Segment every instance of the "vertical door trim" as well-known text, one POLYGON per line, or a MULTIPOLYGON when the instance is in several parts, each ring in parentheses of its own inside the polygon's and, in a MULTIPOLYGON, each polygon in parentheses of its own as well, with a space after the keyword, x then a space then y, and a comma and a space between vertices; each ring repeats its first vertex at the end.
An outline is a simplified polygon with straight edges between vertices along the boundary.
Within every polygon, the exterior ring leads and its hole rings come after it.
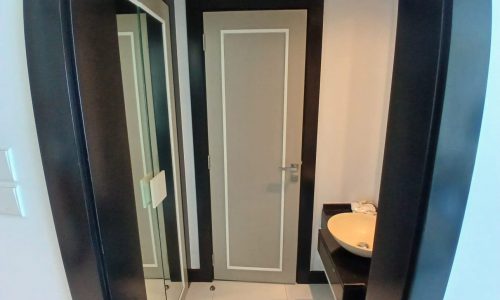
POLYGON ((242 34, 265 33, 285 33, 284 82, 283 112, 282 137, 282 155, 281 168, 286 167, 286 139, 287 129, 288 79, 288 67, 289 37, 289 29, 233 29, 231 30, 220 30, 221 75, 222 107, 223 135, 224 173, 225 223, 226 259, 227 269, 236 270, 259 271, 282 272, 283 268, 283 251, 284 229, 284 215, 285 193, 285 188, 286 170, 282 169, 281 174, 280 232, 280 259, 278 268, 232 266, 230 263, 229 237, 229 229, 228 225, 229 221, 228 181, 227 170, 227 147, 226 124, 226 108, 225 65, 224 38, 226 34, 242 34))

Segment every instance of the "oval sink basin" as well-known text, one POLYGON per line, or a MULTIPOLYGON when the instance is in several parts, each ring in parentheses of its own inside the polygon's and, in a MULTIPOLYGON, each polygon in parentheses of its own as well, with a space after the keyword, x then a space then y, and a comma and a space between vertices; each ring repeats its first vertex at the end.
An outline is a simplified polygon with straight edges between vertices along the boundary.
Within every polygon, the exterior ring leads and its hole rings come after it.
POLYGON ((356 255, 370 258, 372 254, 376 220, 376 216, 362 213, 343 213, 332 216, 329 220, 327 225, 330 232, 338 243, 346 250, 356 255))

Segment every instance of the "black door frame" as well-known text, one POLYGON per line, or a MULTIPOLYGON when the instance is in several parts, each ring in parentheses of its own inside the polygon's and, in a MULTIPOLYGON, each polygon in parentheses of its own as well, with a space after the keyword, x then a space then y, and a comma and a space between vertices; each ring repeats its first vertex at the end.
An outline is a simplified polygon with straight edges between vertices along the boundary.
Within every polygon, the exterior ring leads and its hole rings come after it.
MULTIPOLYGON (((146 299, 146 294, 132 181, 118 45, 116 13, 120 3, 128 0, 24 0, 24 23, 28 68, 35 120, 43 165, 56 231, 71 294, 74 299, 146 299)), ((168 128, 168 122, 156 122, 159 148, 164 150, 159 156, 161 166, 170 160, 168 128)), ((173 64, 173 76, 177 121, 177 135, 182 136, 180 117, 178 66, 175 58, 173 64)), ((162 0, 168 5, 172 42, 172 57, 177 58, 175 38, 175 16, 173 0, 162 0)), ((179 143, 180 170, 182 195, 185 196, 183 153, 182 143, 179 143)), ((168 257, 171 265, 180 265, 179 256, 168 257)), ((165 213, 165 224, 171 224, 175 217, 165 213)), ((164 201, 162 205, 167 213, 172 201, 164 201)), ((167 242, 177 236, 176 228, 167 238, 167 242)), ((158 118, 168 114, 164 111, 158 118)), ((181 205, 186 205, 184 197, 181 205)))
POLYGON ((491 46, 492 0, 399 1, 397 34, 393 77, 383 169, 374 250, 368 282, 367 299, 443 299, 451 270, 460 233, 474 167, 486 91, 491 46))
MULTIPOLYGON (((440 299, 444 293, 459 235, 475 159, 487 79, 491 31, 491 0, 422 0, 418 1, 400 0, 393 79, 375 248, 368 288, 368 299, 431 299, 440 299), (434 266, 432 280, 426 277, 429 264, 434 266), (437 258, 436 253, 446 253, 446 259, 437 258)), ((118 52, 113 0, 25 0, 24 15, 28 67, 35 119, 46 181, 59 243, 71 294, 76 299, 146 299, 128 155, 128 146, 118 52)), ((312 216, 313 197, 314 173, 301 175, 312 179, 304 189, 312 191, 301 205, 307 216, 312 216)), ((304 224, 310 229, 300 239, 306 246, 301 259, 309 268, 311 224, 304 224)), ((203 62, 190 51, 190 68, 203 68, 203 62)), ((199 2, 188 2, 188 15, 203 8, 199 2)), ((303 8, 305 0, 290 0, 288 8, 303 8)), ((202 111, 193 109, 193 119, 207 120, 202 111)), ((254 1, 244 0, 234 5, 253 7, 254 1)), ((201 34, 188 46, 200 47, 201 34)), ((218 0, 219 6, 234 9, 224 0, 218 0)), ((194 93, 192 103, 198 105, 203 102, 194 93)), ((202 88, 204 80, 197 80, 191 86, 202 88)), ((197 182, 197 189, 207 192, 203 182, 197 182)), ((197 138, 203 139, 203 131, 194 134, 196 148, 197 138)), ((313 53, 320 53, 322 45, 314 45, 313 53)), ((200 166, 200 157, 195 157, 197 172, 200 166)), ((312 281, 308 274, 303 273, 300 278, 312 281)), ((211 239, 211 233, 207 236, 201 232, 201 239, 211 239)), ((211 272, 202 270, 200 278, 211 272)), ((189 27, 190 39, 195 30, 189 27)), ((306 89, 306 94, 319 92, 306 89)))
MULTIPOLYGON (((377 249, 406 246, 396 263, 397 267, 406 270, 414 263, 427 210, 433 199, 429 199, 438 141, 439 135, 441 115, 445 92, 450 46, 452 18, 458 19, 467 12, 453 9, 453 0, 421 1, 417 4, 408 1, 399 1, 397 36, 390 109, 380 196, 380 210, 377 239, 377 249), (400 202, 396 187, 402 190, 409 190, 408 199, 413 199, 412 204, 400 202), (412 210, 411 218, 402 218, 396 214, 403 209, 412 210), (389 231, 399 235, 401 239, 387 238, 389 231), (404 220, 407 224, 403 226, 397 225, 404 220), (404 172, 406 181, 400 177, 404 172), (413 141, 407 138, 413 135, 413 141), (419 87, 418 91, 411 87, 419 87)), ((214 279, 212 258, 213 246, 212 241, 210 180, 208 167, 208 139, 204 56, 202 35, 203 31, 203 12, 213 11, 286 9, 307 9, 308 13, 306 73, 305 86, 303 145, 299 221, 299 232, 296 279, 298 283, 325 283, 326 279, 323 272, 310 270, 316 155, 322 33, 323 1, 280 0, 276 1, 187 0, 187 15, 193 124, 193 139, 195 159, 198 222, 200 253, 200 269, 188 269, 190 281, 210 281, 214 279)), ((371 278, 375 281, 379 273, 385 274, 382 265, 393 264, 389 250, 375 256, 371 278)), ((485 22, 480 24, 488 32, 487 6, 488 0, 468 8, 485 22)), ((476 71, 479 76, 487 70, 486 53, 477 53, 479 59, 484 58, 476 71)), ((458 202, 465 203, 469 184, 462 181, 459 185, 463 199, 458 202)), ((462 170, 455 170, 466 178, 471 177, 473 162, 462 170)), ((465 161, 473 161, 475 151, 473 146, 467 154, 474 155, 461 157, 465 161)), ((480 116, 472 115, 468 121, 480 122, 480 116)), ((457 213, 458 229, 463 216, 457 213)), ((469 137, 472 144, 477 143, 477 138, 469 137)), ((484 44, 487 39, 476 41, 484 44)), ((483 86, 477 86, 478 94, 483 86)), ((447 233, 452 234, 451 225, 447 233)), ((402 278, 396 271, 395 276, 402 278)), ((483 111, 478 107, 474 111, 483 111)), ((484 37, 476 33, 476 37, 484 37)))
POLYGON ((210 281, 214 279, 212 255, 213 251, 211 211, 210 180, 208 167, 208 138, 204 56, 203 45, 203 12, 212 11, 292 9, 307 9, 307 28, 303 126, 301 179, 300 184, 300 210, 298 235, 297 270, 297 282, 327 282, 323 272, 311 272, 309 268, 311 251, 311 237, 313 214, 314 183, 315 179, 318 113, 323 21, 323 0, 302 0, 292 1, 286 0, 272 1, 264 0, 244 1, 222 0, 216 1, 186 0, 191 101, 193 127, 193 138, 196 181, 200 268, 188 270, 190 281, 210 281))

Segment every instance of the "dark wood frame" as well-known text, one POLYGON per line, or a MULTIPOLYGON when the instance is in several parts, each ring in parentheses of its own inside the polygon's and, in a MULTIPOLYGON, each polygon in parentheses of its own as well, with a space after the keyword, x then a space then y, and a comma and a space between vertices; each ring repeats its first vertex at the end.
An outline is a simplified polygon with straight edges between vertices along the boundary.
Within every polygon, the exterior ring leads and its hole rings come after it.
POLYGON ((190 281, 210 281, 214 280, 212 254, 213 249, 212 236, 210 181, 208 166, 208 139, 204 57, 202 36, 203 32, 203 12, 212 11, 251 10, 306 9, 308 14, 307 23, 306 62, 305 77, 302 152, 302 160, 300 190, 300 206, 297 263, 297 282, 303 283, 316 282, 327 282, 323 272, 315 271, 310 271, 311 241, 315 174, 316 163, 317 129, 322 40, 323 22, 323 0, 284 0, 274 1, 262 0, 246 1, 220 0, 216 1, 198 0, 186 0, 191 93, 193 128, 193 139, 195 162, 198 224, 200 255, 200 268, 188 270, 190 281))
MULTIPOLYGON (((487 79, 491 31, 491 0, 432 0, 408 1, 400 0, 393 82, 375 247, 368 289, 367 299, 440 299, 444 293, 459 235, 475 159, 487 79), (429 265, 434 266, 432 280, 425 274, 429 265)), ((144 286, 130 170, 113 0, 24 0, 24 17, 28 67, 35 119, 48 191, 61 252, 71 293, 74 299, 146 299, 144 286)), ((310 256, 311 211, 314 174, 301 174, 309 179, 300 194, 307 194, 305 206, 306 217, 301 219, 301 255, 310 256)), ((201 46, 201 32, 190 26, 190 50, 201 46)), ((218 10, 236 9, 225 0, 212 0, 218 10)), ((190 68, 203 68, 203 61, 190 52, 190 68)), ((199 2, 188 2, 189 20, 193 11, 199 12, 203 8, 199 2)), ((199 129, 194 132, 195 146, 208 151, 197 140, 206 137, 199 129)), ((206 111, 193 109, 193 119, 206 120, 206 111)), ((197 182, 197 190, 203 194, 209 192, 207 182, 197 182)), ((255 2, 244 0, 233 5, 259 8, 255 2)), ((205 80, 191 78, 192 88, 202 88, 205 80)), ((202 156, 195 158, 197 170, 207 165, 202 156)), ((306 0, 290 0, 291 6, 301 9, 306 0)), ((210 239, 212 235, 200 230, 201 240, 210 239)), ((204 101, 193 93, 193 105, 204 101)), ((320 52, 322 45, 313 45, 313 53, 320 52)), ((203 271, 198 278, 210 275, 210 271, 203 271)), ((274 1, 268 8, 281 8, 274 1)), ((306 88, 306 95, 318 92, 306 88)), ((301 256, 300 260, 309 264, 309 259, 301 256)))
MULTIPOLYGON (((28 66, 35 118, 45 175, 59 243, 72 297, 76 299, 146 299, 131 173, 118 47, 116 20, 116 3, 112 0, 54 0, 42 1, 24 0, 25 32, 28 66)), ((182 136, 178 90, 177 60, 173 60, 173 71, 177 116, 178 136, 182 136)), ((164 0, 169 6, 173 58, 176 56, 174 7, 172 0, 164 0)), ((180 169, 182 179, 184 172, 182 143, 179 143, 180 169)), ((181 186, 184 196, 185 184, 181 179, 181 186)), ((164 128, 156 128, 160 132, 169 132, 164 128)), ((165 215, 166 221, 171 222, 172 218, 165 215)), ((166 137, 158 136, 159 142, 166 137)), ((178 265, 178 261, 169 261, 178 265)))
POLYGON ((421 0, 417 2, 409 1, 400 1, 393 77, 376 234, 367 292, 367 299, 443 299, 459 237, 473 171, 482 118, 488 73, 491 38, 492 0, 469 1, 465 0, 421 0))
POLYGON ((465 0, 443 1, 424 0, 417 6, 409 1, 400 1, 393 80, 376 235, 367 293, 367 299, 443 299, 458 240, 474 165, 484 103, 488 71, 491 30, 491 0, 469 2, 465 0))

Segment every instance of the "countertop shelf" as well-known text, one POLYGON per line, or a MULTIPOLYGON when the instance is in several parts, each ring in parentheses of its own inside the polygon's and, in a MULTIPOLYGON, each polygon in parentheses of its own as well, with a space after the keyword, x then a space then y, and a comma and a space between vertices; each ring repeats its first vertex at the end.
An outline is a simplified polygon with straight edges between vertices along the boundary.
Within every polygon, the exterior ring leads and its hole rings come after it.
POLYGON ((349 204, 329 204, 324 206, 323 210, 322 227, 319 231, 318 245, 318 249, 320 256, 325 268, 325 271, 337 300, 360 300, 365 299, 366 289, 368 278, 371 259, 354 255, 341 247, 335 240, 327 228, 326 224, 329 218, 337 213, 351 212, 349 204))

